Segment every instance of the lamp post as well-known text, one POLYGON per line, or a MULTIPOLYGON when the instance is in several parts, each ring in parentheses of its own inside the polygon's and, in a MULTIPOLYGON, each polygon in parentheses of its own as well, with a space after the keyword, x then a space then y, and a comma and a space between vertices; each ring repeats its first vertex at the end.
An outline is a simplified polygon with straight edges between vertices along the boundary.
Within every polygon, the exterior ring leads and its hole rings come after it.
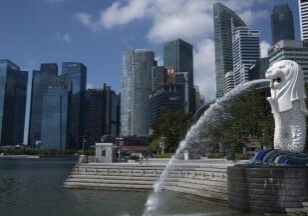
POLYGON ((123 145, 123 142, 124 138, 119 137, 115 139, 118 140, 118 145, 119 147, 117 153, 118 151, 118 161, 122 160, 121 159, 121 149, 123 145))

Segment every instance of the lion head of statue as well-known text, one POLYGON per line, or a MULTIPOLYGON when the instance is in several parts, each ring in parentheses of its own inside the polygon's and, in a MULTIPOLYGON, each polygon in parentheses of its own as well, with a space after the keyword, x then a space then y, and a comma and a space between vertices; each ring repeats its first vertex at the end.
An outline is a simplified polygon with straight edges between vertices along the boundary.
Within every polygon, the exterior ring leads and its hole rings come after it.
POLYGON ((289 60, 283 60, 273 64, 266 72, 265 77, 270 80, 271 95, 271 99, 276 100, 278 107, 278 111, 281 112, 289 110, 293 108, 292 102, 296 100, 300 101, 302 110, 306 115, 308 112, 305 103, 306 94, 305 93, 305 84, 302 70, 300 65, 293 61, 289 60))

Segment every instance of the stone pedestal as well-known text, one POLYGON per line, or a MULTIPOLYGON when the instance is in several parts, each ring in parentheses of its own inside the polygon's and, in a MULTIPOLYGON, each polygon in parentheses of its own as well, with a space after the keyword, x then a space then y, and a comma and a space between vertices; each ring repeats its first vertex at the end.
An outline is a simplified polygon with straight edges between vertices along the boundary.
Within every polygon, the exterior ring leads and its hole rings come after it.
POLYGON ((228 201, 231 207, 232 207, 246 211, 274 213, 285 213, 287 208, 302 208, 302 202, 307 201, 308 199, 308 166, 260 166, 238 165, 233 167, 228 167, 228 201))
POLYGON ((113 145, 112 143, 96 143, 95 148, 96 148, 95 157, 95 162, 102 163, 111 163, 113 162, 115 158, 114 156, 115 156, 114 152, 113 145))

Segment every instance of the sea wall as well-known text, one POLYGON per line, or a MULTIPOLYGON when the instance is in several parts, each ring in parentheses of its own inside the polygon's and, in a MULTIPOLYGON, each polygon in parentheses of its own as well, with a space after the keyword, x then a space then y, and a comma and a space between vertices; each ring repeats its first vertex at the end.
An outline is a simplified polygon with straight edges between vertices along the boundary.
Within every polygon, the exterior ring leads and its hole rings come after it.
POLYGON ((228 202, 232 207, 246 211, 274 213, 299 212, 305 212, 308 210, 303 207, 303 202, 308 201, 308 166, 257 166, 234 166, 228 168, 228 202))
MULTIPOLYGON (((153 190, 153 185, 157 180, 165 167, 167 160, 155 160, 142 163, 111 163, 107 164, 93 163, 87 163, 77 164, 73 169, 70 175, 64 183, 64 188, 94 189, 109 190, 123 190, 144 191, 153 190)), ((172 169, 168 177, 162 187, 166 190, 175 191, 219 201, 227 202, 227 167, 233 166, 233 163, 222 160, 200 160, 198 161, 178 161, 172 169)))

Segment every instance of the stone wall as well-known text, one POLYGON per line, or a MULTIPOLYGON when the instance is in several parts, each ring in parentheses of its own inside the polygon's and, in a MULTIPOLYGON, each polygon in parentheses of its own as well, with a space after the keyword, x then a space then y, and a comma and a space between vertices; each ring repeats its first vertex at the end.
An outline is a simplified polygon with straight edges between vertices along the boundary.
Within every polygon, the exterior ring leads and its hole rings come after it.
MULTIPOLYGON (((65 188, 101 189, 104 190, 122 190, 145 191, 152 190, 153 184, 157 181, 166 164, 159 160, 159 162, 139 164, 137 163, 119 163, 101 164, 97 163, 79 164, 75 166, 70 175, 64 184, 65 188)), ((215 200, 223 201, 227 201, 227 167, 233 165, 221 161, 216 164, 211 161, 196 162, 188 161, 176 164, 172 170, 163 186, 165 190, 180 192, 215 200)))

